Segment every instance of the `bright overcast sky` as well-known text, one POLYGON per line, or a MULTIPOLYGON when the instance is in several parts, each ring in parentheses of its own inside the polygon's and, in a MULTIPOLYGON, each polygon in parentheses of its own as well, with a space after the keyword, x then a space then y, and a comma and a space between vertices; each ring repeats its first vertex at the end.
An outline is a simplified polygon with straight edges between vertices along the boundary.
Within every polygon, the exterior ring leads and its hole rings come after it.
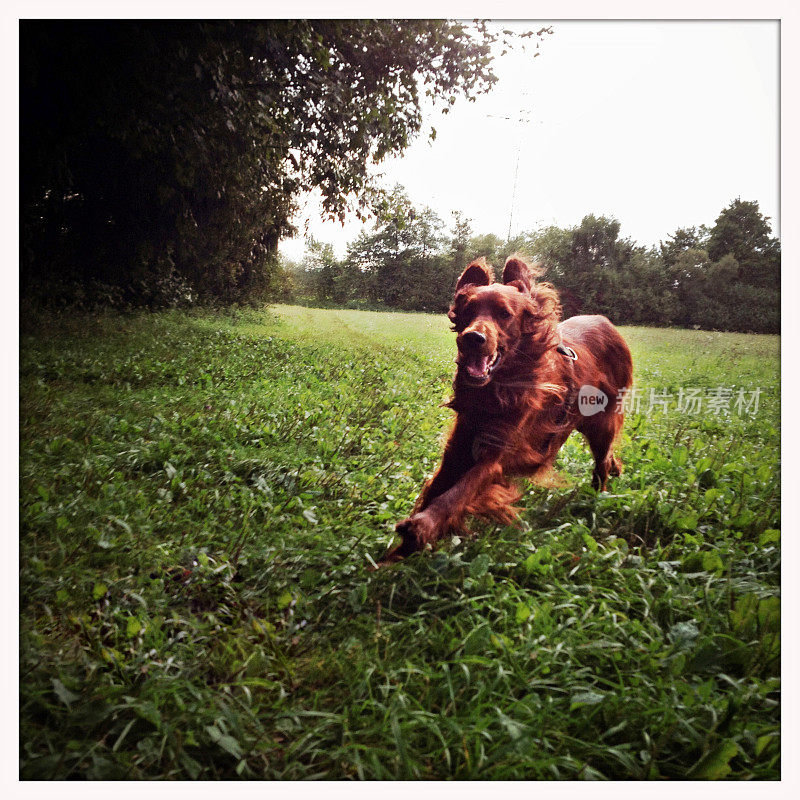
MULTIPOLYGON (((622 223, 621 234, 643 245, 655 245, 679 227, 713 223, 720 211, 736 197, 757 201, 778 235, 779 163, 779 23, 751 21, 563 21, 552 23, 553 34, 544 38, 537 58, 515 52, 494 61, 499 80, 492 91, 471 103, 461 98, 448 116, 435 108, 427 113, 426 130, 433 124, 438 134, 432 145, 424 133, 398 158, 380 164, 384 185, 403 184, 416 207, 431 206, 449 227, 454 209, 471 219, 474 232, 507 236, 510 220, 512 234, 550 224, 564 227, 577 225, 585 214, 613 216, 622 223)), ((307 198, 295 222, 301 232, 296 239, 282 241, 279 250, 292 259, 304 252, 303 231, 333 245, 340 256, 362 228, 354 217, 344 225, 320 220, 318 204, 307 198)), ((519 30, 539 30, 546 22, 501 23, 519 30)))

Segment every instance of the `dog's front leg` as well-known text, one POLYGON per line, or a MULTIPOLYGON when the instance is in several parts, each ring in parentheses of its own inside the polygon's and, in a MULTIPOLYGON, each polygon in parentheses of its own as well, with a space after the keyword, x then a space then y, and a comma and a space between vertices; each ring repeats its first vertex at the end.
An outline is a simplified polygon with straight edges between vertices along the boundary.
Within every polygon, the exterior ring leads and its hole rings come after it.
MULTIPOLYGON (((448 529, 462 519, 468 507, 473 505, 475 498, 485 487, 499 479, 503 473, 499 459, 495 457, 484 458, 468 469, 448 488, 434 495, 430 490, 426 498, 425 491, 420 499, 423 503, 417 502, 420 509, 409 518, 398 523, 395 530, 402 536, 402 542, 382 559, 382 564, 399 560, 421 549, 428 543, 433 543, 446 533, 448 529)), ((444 480, 437 483, 436 478, 442 472, 441 468, 426 489, 441 488, 444 480)))
POLYGON ((414 506, 413 513, 422 512, 431 502, 456 484, 475 464, 475 447, 476 429, 462 419, 458 419, 455 424, 446 444, 440 465, 433 476, 425 484, 414 506))

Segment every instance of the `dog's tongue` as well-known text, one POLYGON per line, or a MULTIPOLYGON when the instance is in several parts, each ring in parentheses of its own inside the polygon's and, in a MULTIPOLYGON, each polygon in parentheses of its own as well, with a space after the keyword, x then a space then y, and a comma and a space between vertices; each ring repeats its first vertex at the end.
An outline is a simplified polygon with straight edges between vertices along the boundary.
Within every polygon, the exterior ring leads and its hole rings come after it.
POLYGON ((477 378, 484 377, 487 371, 489 356, 478 356, 471 362, 467 362, 465 365, 470 376, 477 378))

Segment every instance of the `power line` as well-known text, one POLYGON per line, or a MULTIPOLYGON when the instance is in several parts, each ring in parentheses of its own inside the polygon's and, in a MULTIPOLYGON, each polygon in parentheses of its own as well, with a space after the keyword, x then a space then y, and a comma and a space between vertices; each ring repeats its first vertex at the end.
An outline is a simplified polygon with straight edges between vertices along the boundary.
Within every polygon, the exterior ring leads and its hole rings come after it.
POLYGON ((524 126, 529 125, 533 122, 530 109, 524 108, 520 110, 518 117, 499 115, 485 115, 488 117, 515 122, 520 124, 520 130, 515 163, 509 219, 507 239, 511 239, 511 234, 518 176, 519 165, 523 140, 523 134, 524 126))

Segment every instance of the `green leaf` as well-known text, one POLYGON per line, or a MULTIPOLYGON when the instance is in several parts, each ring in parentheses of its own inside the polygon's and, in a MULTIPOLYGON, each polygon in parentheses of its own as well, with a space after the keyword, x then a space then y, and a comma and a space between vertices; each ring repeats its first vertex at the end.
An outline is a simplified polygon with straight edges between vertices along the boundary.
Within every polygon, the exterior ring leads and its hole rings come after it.
POLYGON ((710 505, 719 497, 722 495, 722 491, 717 488, 710 488, 705 491, 705 495, 704 495, 706 503, 710 505))
POLYGON ((679 648, 688 648, 692 645, 699 635, 699 631, 696 625, 691 622, 680 622, 671 627, 668 634, 669 639, 679 648))
POLYGON ((713 463, 713 459, 707 456, 706 456, 697 461, 695 468, 698 475, 702 473, 710 467, 713 463))
POLYGON ((128 638, 133 638, 139 634, 143 627, 142 624, 138 618, 134 616, 130 616, 127 618, 126 629, 126 634, 128 638))
POLYGON ((117 752, 117 751, 132 727, 136 721, 134 716, 127 724, 121 733, 116 740, 112 748, 112 752, 117 752))
POLYGON ((549 545, 543 545, 525 559, 522 565, 528 575, 534 572, 542 573, 546 570, 542 566, 550 563, 552 555, 549 545))
POLYGON ((80 696, 68 690, 60 680, 52 677, 51 682, 56 696, 69 708, 71 707, 71 703, 75 702, 80 699, 80 696))
POLYGON ((160 728, 162 719, 159 711, 155 704, 148 701, 138 703, 135 708, 137 715, 151 723, 157 728, 160 728))
POLYGON ((755 475, 758 480, 763 481, 767 481, 773 476, 774 472, 773 468, 768 464, 761 464, 756 471, 755 475))
POLYGON ((94 600, 99 600, 107 594, 108 588, 106 584, 102 583, 96 583, 93 588, 93 596, 94 600))
POLYGON ((588 533, 583 533, 583 536, 582 536, 584 543, 589 551, 593 553, 598 551, 598 546, 597 541, 588 533))
POLYGON ((774 734, 769 734, 758 737, 756 742, 755 749, 755 755, 760 756, 766 747, 776 738, 774 734))
POLYGON ((517 624, 522 624, 526 622, 529 618, 531 614, 531 610, 527 604, 523 603, 519 603, 516 605, 515 618, 517 624))
POLYGON ((185 751, 181 751, 180 760, 181 764, 188 774, 188 775, 192 780, 196 780, 202 771, 202 766, 195 760, 186 754, 185 751))
POLYGON ((501 724, 505 729, 512 740, 516 740, 520 738, 525 731, 526 726, 522 723, 518 722, 504 714, 499 708, 495 707, 498 718, 501 724))
POLYGON ((522 566, 526 573, 530 574, 536 570, 538 566, 538 560, 535 555, 536 554, 531 554, 522 562, 522 566))
POLYGON ((132 532, 130 525, 124 520, 116 517, 112 517, 112 521, 119 525, 126 533, 131 534, 132 532))
POLYGON ((770 544, 775 544, 780 543, 781 535, 781 531, 777 529, 767 529, 759 536, 759 546, 764 546, 770 544))
POLYGON ((772 632, 780 632, 781 606, 780 598, 776 596, 769 596, 761 599, 758 605, 757 615, 759 626, 763 629, 772 632))
POLYGON ((487 554, 481 553, 471 562, 469 569, 469 573, 472 578, 478 578, 484 575, 488 571, 491 561, 487 554))
POLYGON ((695 530, 697 527, 698 519, 696 515, 686 515, 676 519, 675 524, 678 529, 683 530, 695 530))
POLYGON ((213 741, 230 754, 240 760, 243 756, 241 747, 236 739, 229 735, 223 733, 215 726, 206 726, 206 730, 209 734, 213 741))
POLYGON ((728 739, 722 742, 703 758, 698 763, 689 774, 689 777, 702 779, 717 780, 724 778, 731 773, 729 762, 739 753, 739 746, 732 740, 728 739))
POLYGON ((703 552, 702 561, 703 570, 721 576, 724 571, 724 564, 720 555, 715 551, 708 552, 704 553, 703 552))
POLYGON ((119 651, 113 648, 109 648, 103 647, 101 650, 101 654, 104 660, 108 663, 112 663, 117 662, 123 660, 123 656, 119 651))
POLYGON ((286 609, 291 604, 293 597, 292 593, 287 589, 279 596, 277 601, 278 609, 281 610, 286 609))
POLYGON ((582 706, 593 705, 599 704, 604 700, 605 696, 604 694, 592 691, 584 691, 572 695, 570 703, 570 711, 574 710, 582 706))
POLYGON ((750 509, 745 509, 731 520, 730 524, 737 529, 744 529, 751 525, 756 520, 756 513, 750 509))
POLYGON ((300 585, 307 590, 316 586, 320 581, 322 576, 319 571, 312 569, 305 569, 301 576, 300 585))

